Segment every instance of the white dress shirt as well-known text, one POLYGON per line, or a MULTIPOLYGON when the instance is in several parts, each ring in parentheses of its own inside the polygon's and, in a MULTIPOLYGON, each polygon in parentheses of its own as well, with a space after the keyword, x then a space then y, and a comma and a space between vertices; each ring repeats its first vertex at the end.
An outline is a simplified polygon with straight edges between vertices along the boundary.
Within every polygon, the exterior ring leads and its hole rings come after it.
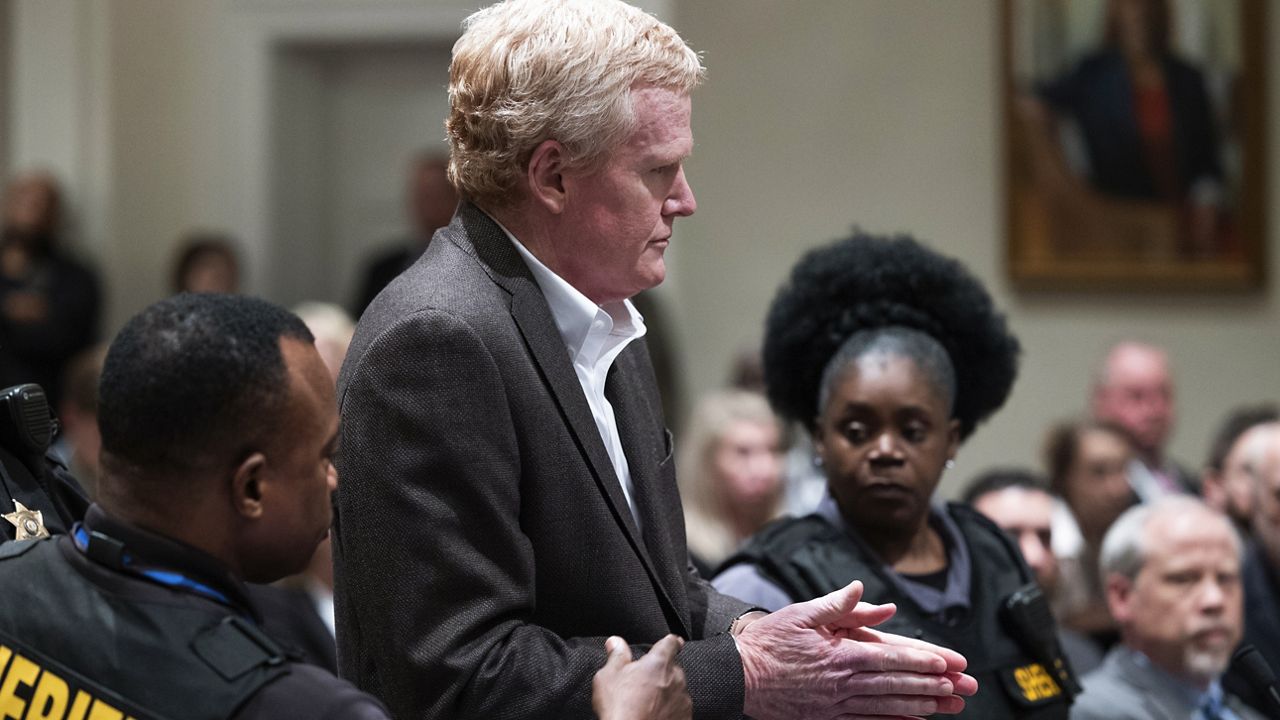
POLYGON ((530 269, 550 308, 585 396, 635 522, 640 528, 640 518, 635 503, 629 466, 622 447, 613 408, 605 396, 605 385, 607 374, 614 360, 629 343, 643 336, 646 331, 642 316, 628 299, 599 306, 544 265, 509 231, 495 220, 507 235, 530 269))

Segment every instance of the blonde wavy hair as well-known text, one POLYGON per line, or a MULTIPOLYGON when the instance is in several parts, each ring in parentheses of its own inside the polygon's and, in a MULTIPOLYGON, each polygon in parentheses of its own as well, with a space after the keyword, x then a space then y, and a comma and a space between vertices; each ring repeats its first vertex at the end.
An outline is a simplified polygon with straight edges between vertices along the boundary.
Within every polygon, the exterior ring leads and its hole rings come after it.
POLYGON ((507 0, 474 13, 464 21, 462 36, 453 47, 449 84, 450 112, 444 126, 451 149, 449 177, 461 195, 484 206, 509 207, 520 198, 515 192, 535 148, 546 139, 555 139, 567 149, 569 167, 591 169, 636 129, 630 89, 645 84, 690 94, 705 73, 698 55, 671 28, 650 15, 619 0, 507 0))
MULTIPOLYGON (((741 543, 730 523, 723 489, 716 476, 714 460, 718 448, 731 427, 740 422, 777 428, 781 435, 782 426, 763 395, 750 391, 731 389, 712 392, 702 397, 692 411, 688 425, 679 447, 677 479, 685 516, 687 543, 690 552, 713 565, 727 558, 741 543)), ((780 481, 777 495, 766 519, 776 518, 783 513, 783 485, 780 481)))

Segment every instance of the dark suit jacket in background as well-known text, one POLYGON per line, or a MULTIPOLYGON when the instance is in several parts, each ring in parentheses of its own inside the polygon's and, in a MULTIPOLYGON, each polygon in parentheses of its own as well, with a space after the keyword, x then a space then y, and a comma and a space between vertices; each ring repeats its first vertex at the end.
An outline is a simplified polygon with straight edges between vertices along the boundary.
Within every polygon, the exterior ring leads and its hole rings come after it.
MULTIPOLYGON (((1098 191, 1127 199, 1159 200, 1156 184, 1147 167, 1134 104, 1134 90, 1125 61, 1119 52, 1107 50, 1087 56, 1072 71, 1039 88, 1039 95, 1057 112, 1071 117, 1079 124, 1090 160, 1091 180, 1098 191)), ((1161 63, 1172 123, 1174 163, 1184 193, 1199 179, 1221 180, 1218 134, 1214 124, 1212 107, 1202 73, 1188 63, 1169 54, 1161 63)))
POLYGON ((605 663, 604 637, 617 633, 633 644, 649 644, 672 632, 692 640, 680 655, 698 718, 740 718, 743 700, 742 668, 727 626, 750 607, 719 594, 689 569, 669 433, 665 431, 653 374, 643 341, 632 342, 616 360, 605 383, 632 475, 643 534, 637 530, 552 314, 535 280, 502 230, 476 207, 464 203, 450 226, 439 231, 423 257, 370 304, 358 327, 339 381, 342 435, 334 539, 339 666, 343 675, 384 700, 397 718, 590 719, 591 676, 605 663))
POLYGON ((423 243, 410 237, 401 241, 395 245, 380 251, 371 259, 362 274, 357 297, 351 309, 353 317, 358 319, 373 300, 387 285, 408 268, 420 257, 423 251, 423 243))
MULTIPOLYGON (((1262 547, 1257 540, 1251 540, 1247 543, 1242 572, 1245 626, 1242 644, 1250 644, 1259 650, 1273 671, 1280 671, 1280 576, 1271 565, 1262 547)), ((1253 707, 1265 713, 1269 708, 1267 699, 1243 676, 1233 671, 1228 673, 1223 681, 1224 687, 1236 694, 1253 707)))

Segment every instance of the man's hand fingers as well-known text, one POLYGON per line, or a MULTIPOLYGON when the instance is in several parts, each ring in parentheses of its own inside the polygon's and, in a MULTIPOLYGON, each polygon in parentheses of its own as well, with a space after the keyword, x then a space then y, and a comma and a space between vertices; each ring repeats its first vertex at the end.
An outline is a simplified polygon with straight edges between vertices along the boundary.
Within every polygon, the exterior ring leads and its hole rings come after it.
POLYGON ((877 605, 863 602, 859 602, 851 612, 829 624, 830 628, 858 628, 874 626, 886 621, 896 613, 896 605, 890 603, 877 605))
POLYGON ((607 660, 605 664, 605 668, 613 668, 617 669, 631 662, 632 654, 629 646, 623 638, 616 636, 610 636, 605 642, 605 646, 608 656, 607 660))
POLYGON ((845 587, 821 597, 806 602, 794 604, 779 612, 795 615, 801 625, 809 628, 831 625, 855 610, 859 603, 863 592, 863 584, 859 581, 854 581, 845 587))
MULTIPOLYGON (((867 672, 884 673, 914 673, 937 676, 941 680, 941 674, 947 670, 946 663, 937 653, 926 650, 877 642, 870 642, 845 639, 840 642, 840 665, 857 673, 867 672)), ((951 694, 949 689, 945 694, 951 694)))
POLYGON ((971 696, 977 693, 978 687, 978 683, 975 678, 966 674, 958 672, 948 672, 943 675, 951 680, 955 689, 955 694, 959 696, 971 696))
MULTIPOLYGON (((840 692, 846 697, 873 696, 923 696, 935 698, 950 696, 954 691, 954 685, 950 679, 939 675, 904 672, 879 672, 872 671, 853 674, 841 681, 840 692)), ((881 714, 919 714, 921 713, 894 711, 881 714)))
POLYGON ((874 639, 886 644, 922 650, 932 653, 942 658, 947 664, 946 670, 952 672, 961 672, 967 668, 967 660, 958 652, 929 642, 890 633, 886 633, 869 628, 862 628, 860 633, 856 634, 857 639, 869 640, 874 639))
POLYGON ((952 715, 963 711, 965 704, 963 699, 954 696, 938 698, 904 697, 884 697, 850 698, 840 704, 837 709, 842 713, 837 717, 864 720, 898 718, 916 718, 923 715, 942 714, 952 715))
POLYGON ((644 657, 647 661, 651 658, 651 662, 656 662, 668 667, 672 666, 676 662, 676 657, 685 644, 683 639, 673 634, 668 634, 652 647, 644 657))
POLYGON ((939 702, 936 698, 916 696, 888 696, 852 697, 840 702, 835 709, 843 715, 879 717, 918 716, 927 716, 938 712, 939 702))
POLYGON ((924 720, 918 715, 837 715, 831 720, 924 720))
MULTIPOLYGON (((965 699, 956 695, 951 696, 938 699, 938 708, 937 712, 941 714, 957 714, 963 711, 965 707, 965 699)), ((976 681, 974 681, 974 688, 976 691, 976 681)))

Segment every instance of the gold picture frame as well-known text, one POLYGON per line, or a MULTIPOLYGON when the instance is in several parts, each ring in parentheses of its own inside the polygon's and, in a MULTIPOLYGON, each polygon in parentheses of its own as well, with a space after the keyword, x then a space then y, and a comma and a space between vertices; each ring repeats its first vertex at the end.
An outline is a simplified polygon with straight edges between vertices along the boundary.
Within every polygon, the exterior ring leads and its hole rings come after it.
POLYGON ((1157 291, 1252 290, 1263 286, 1266 279, 1265 0, 1002 0, 1002 106, 1004 127, 1007 263, 1014 285, 1023 289, 1157 291))

